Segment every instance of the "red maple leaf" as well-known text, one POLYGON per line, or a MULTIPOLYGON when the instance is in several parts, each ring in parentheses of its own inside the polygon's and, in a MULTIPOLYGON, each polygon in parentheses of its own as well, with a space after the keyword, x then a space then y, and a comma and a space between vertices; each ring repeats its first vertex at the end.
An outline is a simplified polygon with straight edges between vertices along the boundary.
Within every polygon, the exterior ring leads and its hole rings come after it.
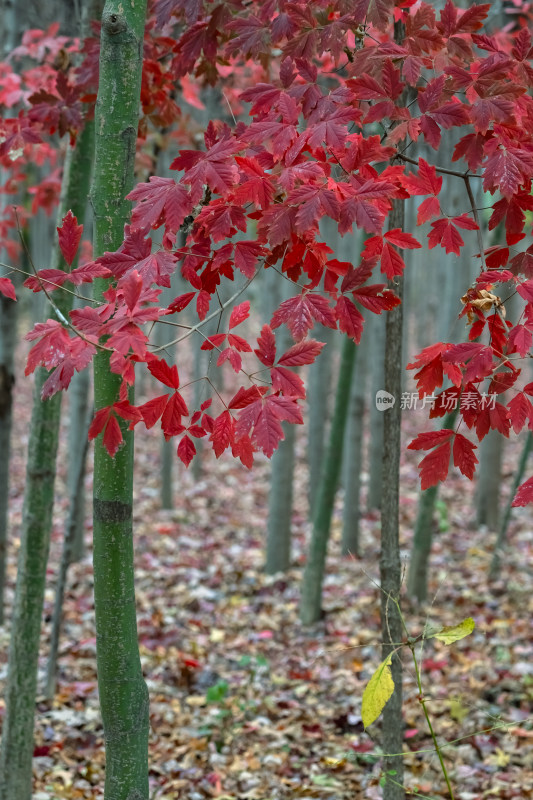
POLYGON ((428 243, 430 250, 439 244, 444 248, 447 254, 452 252, 459 256, 461 247, 464 246, 464 241, 458 231, 458 227, 474 230, 478 228, 477 224, 465 214, 451 219, 441 218, 431 223, 432 230, 428 235, 428 243))
POLYGON ((194 205, 203 198, 204 185, 208 185, 212 191, 225 195, 239 181, 239 172, 238 167, 232 160, 232 156, 243 147, 234 140, 228 138, 219 140, 206 152, 195 150, 181 150, 179 156, 170 164, 170 169, 184 170, 183 182, 191 185, 191 198, 194 205))
POLYGON ((16 301, 16 295, 15 288, 12 282, 9 278, 4 277, 0 277, 0 293, 10 299, 16 301))
POLYGON ((101 409, 96 412, 90 426, 88 436, 89 440, 94 440, 103 430, 103 444, 112 459, 116 454, 123 441, 121 429, 113 410, 113 406, 109 406, 101 409))
POLYGON ((532 502, 533 502, 533 478, 530 478, 520 485, 513 500, 512 505, 514 507, 520 507, 525 506, 532 502))
POLYGON ((139 230, 145 234, 151 229, 156 229, 164 223, 168 231, 177 232, 187 216, 192 212, 193 204, 189 193, 182 184, 177 184, 173 179, 151 176, 148 183, 140 183, 127 195, 127 199, 137 202, 132 214, 131 223, 132 230, 139 230))
POLYGON ((59 245, 64 258, 69 267, 72 265, 78 249, 83 229, 83 225, 77 225, 77 218, 73 215, 70 209, 67 214, 63 217, 61 226, 57 228, 59 245))
POLYGON ((296 341, 301 341, 316 322, 330 328, 336 328, 335 316, 326 298, 314 293, 304 293, 283 302, 274 314, 271 321, 271 327, 274 329, 285 323, 296 341))
POLYGON ((269 395, 253 401, 243 408, 238 417, 235 428, 235 435, 236 439, 249 435, 253 445, 264 452, 267 457, 271 457, 279 442, 284 439, 284 433, 281 424, 283 420, 296 424, 303 424, 303 419, 295 398, 278 395, 269 395))

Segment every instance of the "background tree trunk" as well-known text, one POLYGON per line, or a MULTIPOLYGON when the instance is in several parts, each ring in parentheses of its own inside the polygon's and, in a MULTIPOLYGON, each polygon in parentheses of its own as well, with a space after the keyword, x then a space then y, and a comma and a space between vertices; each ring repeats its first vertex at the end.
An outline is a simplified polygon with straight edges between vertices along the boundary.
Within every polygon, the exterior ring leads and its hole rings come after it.
MULTIPOLYGON (((420 603, 426 602, 428 591, 428 564, 432 546, 435 506, 439 489, 439 483, 420 492, 417 515, 407 578, 407 589, 409 597, 420 603)), ((448 413, 441 428, 453 429, 458 413, 459 407, 448 413)))
MULTIPOLYGON (((347 424, 346 439, 346 446, 344 450, 343 478, 344 494, 342 540, 342 554, 347 555, 358 555, 360 551, 360 544, 359 539, 361 474, 363 465, 363 438, 368 362, 369 339, 367 330, 365 330, 358 348, 356 369, 352 379, 351 393, 347 424)), ((365 323, 365 328, 368 323, 368 317, 365 323)))
POLYGON ((345 429, 350 395, 350 390, 356 351, 356 346, 352 340, 345 336, 342 346, 341 360, 335 402, 335 407, 330 432, 329 444, 317 501, 307 559, 303 577, 300 610, 300 617, 303 624, 307 625, 319 621, 321 614, 322 588, 327 548, 335 497, 341 469, 345 429))
MULTIPOLYGON (((43 402, 40 394, 49 372, 41 368, 36 372, 27 466, 21 539, 9 653, 8 682, 0 759, 0 800, 30 800, 32 781, 33 728, 39 643, 54 496, 57 450, 62 396, 60 392, 43 402)), ((86 150, 89 139, 84 131, 79 135, 74 150, 69 150, 65 167, 58 218, 62 219, 69 207, 79 219, 83 220, 89 185, 91 156, 86 150)), ((72 295, 58 291, 55 296, 55 302, 63 316, 68 316, 72 295)), ((65 270, 66 265, 57 247, 53 266, 65 270)))
POLYGON ((372 432, 369 445, 369 479, 367 501, 367 506, 369 510, 381 508, 382 496, 382 485, 383 433, 384 417, 382 410, 377 409, 375 401, 377 391, 384 388, 385 335, 386 314, 378 316, 371 314, 367 324, 368 328, 366 332, 370 338, 370 357, 372 365, 372 375, 370 389, 369 427, 372 432))
MULTIPOLYGON (((95 619, 96 623, 98 684, 106 747, 105 800, 148 800, 148 691, 143 678, 138 647, 135 605, 132 520, 133 484, 133 433, 122 423, 124 443, 112 460, 103 446, 101 436, 95 441, 93 506, 95 619)), ((95 222, 94 253, 96 258, 107 250, 114 250, 122 244, 124 225, 129 218, 130 204, 124 198, 132 187, 138 120, 146 0, 136 0, 124 5, 117 0, 107 0, 102 19, 99 87, 95 118, 96 142, 94 179, 91 197, 95 222)), ((117 401, 121 379, 110 372, 108 353, 99 351, 94 360, 94 391, 96 411, 117 401)), ((101 279, 95 282, 95 299, 100 299, 109 282, 101 279)))
POLYGON ((503 515, 495 545, 489 573, 489 580, 497 580, 501 564, 501 556, 507 536, 507 532, 512 512, 512 502, 524 475, 531 450, 533 446, 533 434, 528 431, 524 444, 518 467, 511 489, 508 501, 503 515))
MULTIPOLYGON (((401 567, 399 545, 399 475, 401 444, 401 410, 403 306, 399 305, 386 314, 386 328, 384 388, 397 399, 394 406, 383 412, 383 456, 380 569, 381 594, 382 656, 384 660, 402 640, 403 632, 400 614, 394 600, 399 601, 401 585, 401 567)), ((383 711, 383 753, 401 754, 403 749, 402 685, 402 661, 396 654, 392 659, 391 670, 395 688, 383 711)), ((383 793, 384 800, 403 800, 405 796, 403 786, 403 757, 399 754, 385 758, 384 766, 385 772, 395 772, 385 783, 383 793)), ((394 201, 389 220, 390 229, 404 227, 403 201, 394 201)), ((389 284, 401 299, 403 286, 401 277, 389 284)))
MULTIPOLYGON (((287 571, 290 567, 291 540, 293 497, 293 486, 296 434, 296 426, 283 423, 285 438, 280 443, 271 460, 271 467, 265 569, 268 574, 287 571)), ((292 287, 288 280, 283 280, 274 270, 269 269, 263 277, 267 279, 266 294, 269 300, 265 315, 269 322, 277 305, 292 295, 292 287)), ((290 347, 292 341, 287 328, 283 327, 277 331, 276 341, 278 357, 290 347)))

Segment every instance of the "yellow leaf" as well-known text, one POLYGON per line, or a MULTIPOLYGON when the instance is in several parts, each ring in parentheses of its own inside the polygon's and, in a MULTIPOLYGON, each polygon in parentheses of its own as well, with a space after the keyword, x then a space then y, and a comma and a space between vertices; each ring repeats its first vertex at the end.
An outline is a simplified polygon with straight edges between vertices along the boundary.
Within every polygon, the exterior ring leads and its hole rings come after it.
POLYGON ((452 698, 450 701, 450 714, 451 718, 461 723, 465 717, 469 715, 469 708, 464 706, 460 698, 452 698))
POLYGON ((363 723, 365 728, 372 724, 379 716, 385 705, 393 693, 394 687, 390 666, 393 655, 389 655, 379 666, 370 679, 363 693, 361 714, 363 723))
POLYGON ((472 633, 475 627, 475 621, 470 617, 454 626, 445 626, 435 631, 430 631, 428 638, 435 638, 447 645, 459 640, 472 633))

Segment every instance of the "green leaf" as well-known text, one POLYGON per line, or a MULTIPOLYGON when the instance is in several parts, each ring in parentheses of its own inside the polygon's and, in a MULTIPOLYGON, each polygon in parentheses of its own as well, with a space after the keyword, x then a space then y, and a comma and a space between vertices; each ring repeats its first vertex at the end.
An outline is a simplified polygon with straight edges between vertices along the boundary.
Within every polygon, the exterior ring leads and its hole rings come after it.
POLYGON ((430 631, 428 636, 425 638, 435 638, 447 645, 466 637, 468 635, 475 629, 475 623, 473 618, 469 617, 454 626, 445 626, 435 631, 430 631))
POLYGON ((372 724, 379 716, 385 705, 395 690, 390 667, 392 658, 392 653, 378 667, 370 679, 363 693, 361 714, 363 723, 365 728, 372 724))
POLYGON ((221 680, 217 682, 214 686, 208 688, 206 695, 206 699, 207 703, 218 703, 224 700, 228 692, 229 686, 226 681, 221 680))

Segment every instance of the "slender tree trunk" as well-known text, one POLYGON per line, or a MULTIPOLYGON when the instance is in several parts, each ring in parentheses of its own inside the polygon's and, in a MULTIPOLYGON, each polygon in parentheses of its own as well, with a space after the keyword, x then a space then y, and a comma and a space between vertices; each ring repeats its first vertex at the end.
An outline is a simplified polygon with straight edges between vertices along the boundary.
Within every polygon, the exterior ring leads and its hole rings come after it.
POLYGON ((346 445, 344 456, 343 472, 344 476, 344 494, 342 544, 342 555, 358 555, 360 551, 359 533, 360 527, 360 491, 361 483, 363 438, 369 339, 366 330, 358 348, 356 371, 352 379, 351 394, 347 426, 346 445))
POLYGON ((83 486, 86 469, 86 458, 88 450, 88 432, 90 420, 86 412, 86 419, 82 427, 78 431, 78 436, 82 444, 82 449, 78 456, 75 467, 76 471, 74 479, 69 481, 69 513, 64 537, 62 554, 56 586, 54 607, 50 640, 50 649, 47 666, 46 683, 46 697, 51 700, 55 694, 57 678, 57 663, 63 613, 63 603, 69 567, 74 560, 74 554, 79 536, 78 528, 80 517, 83 521, 83 516, 80 512, 79 506, 84 503, 85 497, 83 486))
POLYGON ((323 328, 317 338, 326 344, 324 355, 313 363, 309 369, 308 396, 309 412, 308 445, 309 483, 308 491, 311 520, 314 516, 314 506, 317 500, 324 464, 327 432, 329 428, 331 387, 333 368, 333 355, 338 337, 334 330, 323 328))
MULTIPOLYGON (((138 647, 135 605, 132 522, 134 434, 122 425, 124 443, 113 460, 106 452, 100 436, 95 443, 93 513, 94 545, 94 579, 98 682, 106 749, 105 800, 148 800, 148 691, 143 678, 138 647)), ((94 250, 96 258, 106 250, 114 250, 122 243, 124 226, 129 217, 130 205, 124 198, 132 186, 138 119, 146 0, 134 0, 124 5, 118 0, 107 0, 102 19, 99 90, 95 116, 96 141, 94 178, 91 196, 95 222, 94 250)), ((101 350, 94 359, 94 391, 96 411, 118 400, 121 379, 110 371, 108 354, 101 350)), ((100 299, 109 281, 97 280, 95 287, 95 298, 100 299)))
POLYGON ((498 530, 500 487, 501 489, 501 475, 503 451, 503 436, 496 430, 491 430, 482 442, 479 468, 477 494, 477 525, 487 525, 490 530, 498 530))
POLYGON ((498 577, 501 564, 501 554, 507 537, 507 533, 512 511, 512 502, 517 490, 523 479, 530 453, 533 446, 533 434, 529 430, 523 448, 517 472, 515 476, 507 504, 501 522, 497 539, 494 550, 489 573, 489 580, 494 580, 498 577))
POLYGON ((13 389, 15 380, 14 367, 14 359, 17 325, 17 303, 2 295, 0 299, 0 452, 2 456, 0 463, 0 624, 4 623, 4 597, 6 570, 8 518, 9 502, 9 476, 13 389))
MULTIPOLYGON (((403 636, 401 617, 394 601, 399 601, 401 585, 401 568, 399 544, 399 476, 401 441, 401 422, 402 342, 403 306, 399 305, 387 313, 386 328, 384 389, 394 396, 396 401, 392 407, 383 412, 383 452, 380 571, 381 592, 382 656, 384 660, 397 646, 403 636)), ((391 671, 395 689, 383 712, 383 754, 401 754, 403 749, 402 692, 402 664, 399 655, 392 657, 391 671)), ((383 791, 384 800, 403 800, 403 756, 393 755, 384 760, 384 771, 394 773, 385 783, 383 791)), ((389 228, 404 228, 404 210, 402 201, 395 201, 389 219, 389 228)), ((391 286, 398 296, 402 298, 403 280, 400 276, 391 286)))
POLYGON ((370 391, 369 427, 372 432, 369 444, 369 478, 367 502, 368 509, 381 509, 382 495, 382 469, 384 425, 384 419, 382 410, 377 408, 375 400, 377 391, 384 389, 384 375, 383 371, 385 342, 385 315, 376 316, 371 315, 368 324, 368 332, 371 340, 370 351, 371 349, 372 377, 370 391))
MULTIPOLYGON (((265 569, 268 575, 287 571, 290 567, 294 466, 295 458, 296 426, 283 423, 285 439, 281 441, 271 460, 269 501, 265 569)), ((287 281, 280 282, 278 274, 273 270, 267 270, 263 276, 266 280, 263 302, 265 306, 264 316, 269 323, 274 311, 281 302, 291 296, 293 286, 287 281)), ((279 356, 293 344, 288 330, 284 327, 277 332, 276 343, 279 356)))
MULTIPOLYGON (((0 299, 0 452, 2 456, 0 466, 0 624, 4 623, 4 599, 6 570, 9 492, 9 472, 12 419, 12 400, 15 377, 14 370, 14 358, 17 336, 18 303, 2 295, 0 299)), ((0 35, 1 47, 0 60, 4 59, 16 45, 18 37, 18 20, 20 5, 13 0, 4 0, 2 33, 0 35)), ((2 217, 7 204, 5 194, 0 194, 0 217, 2 217)), ((8 177, 8 173, 0 167, 0 188, 8 177)), ((18 285, 22 282, 12 274, 18 294, 18 285)), ((4 256, 1 244, 0 246, 0 256, 4 256)))
POLYGON ((291 525, 293 497, 294 454, 296 435, 296 425, 284 425, 285 438, 280 444, 272 459, 271 482, 270 491, 265 571, 269 574, 288 571, 290 564, 291 542, 291 525))
MULTIPOLYGON (((21 539, 9 655, 6 707, 0 756, 0 800, 29 800, 31 796, 34 710, 35 703, 39 642, 54 495, 54 487, 61 404, 61 392, 45 401, 41 401, 41 391, 48 374, 42 367, 36 372, 27 466, 21 539)), ((79 136, 74 149, 69 151, 65 167, 59 213, 60 220, 70 208, 79 219, 83 219, 89 184, 91 154, 87 150, 87 142, 91 140, 85 129, 79 136)), ((68 315, 72 295, 58 291, 55 297, 56 304, 64 316, 68 315)), ((53 265, 59 269, 67 267, 57 249, 53 265)))
MULTIPOLYGON (((428 590, 428 563, 432 544, 435 504, 438 496, 439 484, 428 488, 420 493, 417 516, 407 579, 407 590, 409 597, 421 603, 426 602, 428 590)), ((457 408, 448 413, 444 421, 443 428, 451 429, 454 425, 458 412, 457 408)))
POLYGON ((84 534, 85 524, 85 492, 84 481, 87 456, 87 447, 86 442, 87 428, 86 424, 90 401, 91 388, 90 375, 88 369, 74 375, 69 390, 70 399, 69 408, 69 470, 67 482, 69 494, 69 519, 66 532, 70 542, 69 547, 69 564, 79 561, 83 558, 85 550, 84 534))
POLYGON ((356 344, 346 336, 343 342, 334 410, 326 459, 318 495, 306 565, 303 577, 300 610, 300 618, 304 625, 312 624, 320 619, 321 613, 322 589, 326 555, 335 497, 341 469, 345 429, 350 396, 350 390, 356 351, 356 344))

